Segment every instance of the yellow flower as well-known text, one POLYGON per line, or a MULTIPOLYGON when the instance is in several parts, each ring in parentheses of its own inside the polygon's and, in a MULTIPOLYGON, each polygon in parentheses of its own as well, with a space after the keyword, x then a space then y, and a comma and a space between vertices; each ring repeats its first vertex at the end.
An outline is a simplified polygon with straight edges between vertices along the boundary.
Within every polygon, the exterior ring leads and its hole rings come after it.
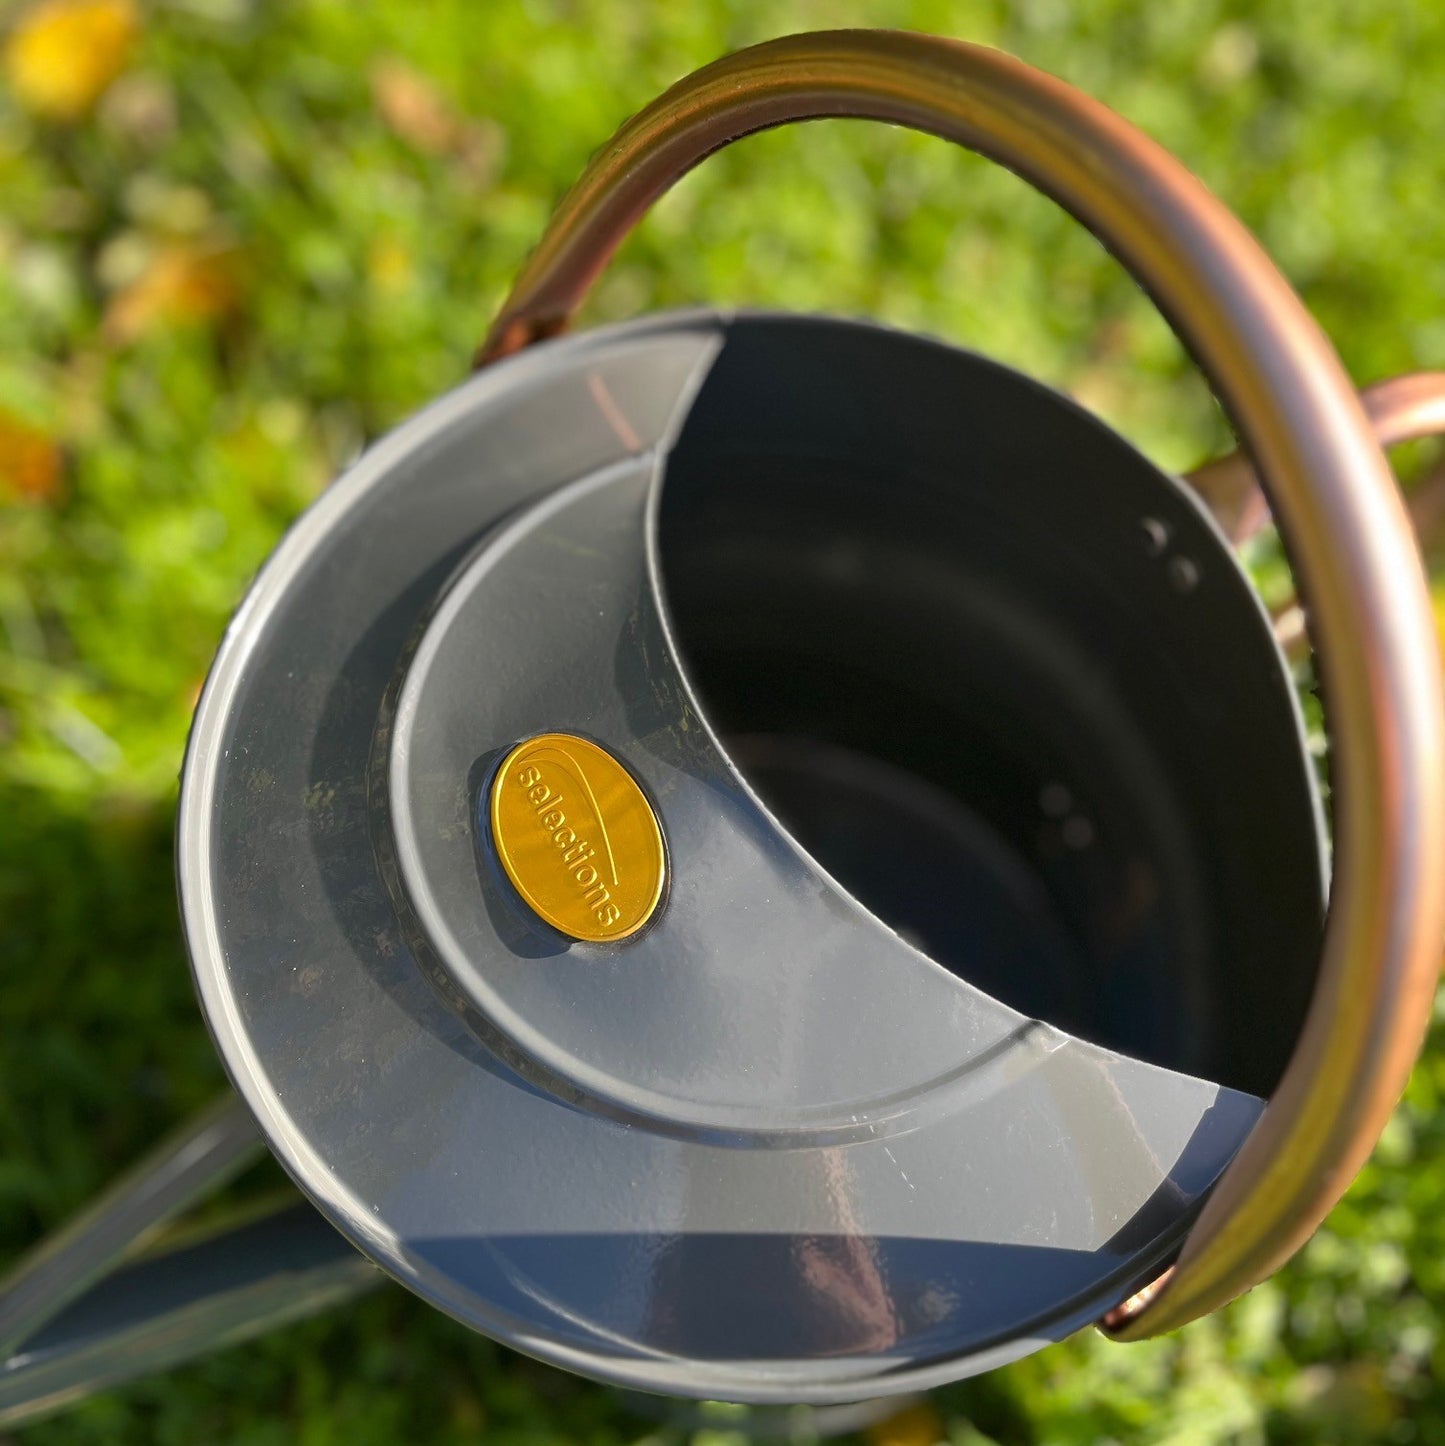
POLYGON ((368 249, 366 263, 368 278, 377 291, 388 294, 396 294, 405 291, 413 278, 414 268, 411 253, 405 245, 395 238, 382 237, 374 240, 368 249))
POLYGON ((16 98, 32 112, 51 119, 72 122, 82 119, 124 67, 140 24, 133 0, 41 0, 21 18, 4 45, 4 71, 16 98))

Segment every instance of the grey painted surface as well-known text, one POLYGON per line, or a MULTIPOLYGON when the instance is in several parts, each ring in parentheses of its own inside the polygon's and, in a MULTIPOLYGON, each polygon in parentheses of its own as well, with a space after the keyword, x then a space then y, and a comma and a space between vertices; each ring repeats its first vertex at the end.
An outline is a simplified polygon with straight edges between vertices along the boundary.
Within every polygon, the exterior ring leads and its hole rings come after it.
MULTIPOLYGON (((539 347, 472 380, 378 445, 315 506, 280 547, 232 627, 200 704, 183 783, 180 874, 187 933, 202 1001, 226 1066, 283 1163, 339 1230, 396 1277, 466 1323, 561 1365, 647 1389, 752 1400, 845 1399, 902 1390, 986 1368, 1080 1327, 1151 1275, 1259 1113, 1257 1098, 1083 1042, 1014 1011, 923 956, 865 910, 783 833, 719 745, 675 656, 658 592, 652 511, 661 458, 723 343, 728 323, 707 315, 663 319, 539 347), (672 889, 656 926, 620 947, 572 945, 528 917, 491 867, 476 816, 489 765, 517 738, 546 728, 581 732, 615 750, 657 801, 672 857, 672 889)), ((1258 609, 1225 604, 1254 658, 1272 647, 1258 609)), ((1272 651, 1278 727, 1295 729, 1287 687, 1272 651)))
POLYGON ((295 1202, 245 1219, 216 1222, 199 1236, 127 1262, 64 1309, 21 1350, 0 1362, 0 1428, 19 1426, 59 1410, 98 1391, 226 1347, 268 1330, 338 1305, 383 1282, 384 1278, 303 1201, 295 1202))
POLYGON ((404 885, 447 972, 529 1061, 623 1118, 653 1117, 686 1135, 763 1135, 786 1147, 796 1133, 838 1143, 905 1128, 928 1094, 977 1091, 979 1068, 1002 1069, 1027 1020, 972 990, 883 928, 805 858, 759 809, 709 735, 680 677, 660 622, 646 545, 655 468, 644 459, 601 471, 554 494, 501 530, 455 583, 427 630, 401 696, 391 752, 392 821, 404 885), (505 743, 556 727, 581 732, 622 753, 666 822, 673 886, 656 925, 634 943, 591 946, 558 938, 512 901, 503 881, 477 869, 474 773, 505 743))
POLYGON ((121 1177, 74 1218, 48 1236, 0 1278, 0 1359, 7 1357, 76 1298, 110 1273, 121 1259, 143 1245, 152 1234, 188 1206, 241 1171, 262 1153, 255 1127, 243 1105, 229 1092, 188 1122, 121 1177))

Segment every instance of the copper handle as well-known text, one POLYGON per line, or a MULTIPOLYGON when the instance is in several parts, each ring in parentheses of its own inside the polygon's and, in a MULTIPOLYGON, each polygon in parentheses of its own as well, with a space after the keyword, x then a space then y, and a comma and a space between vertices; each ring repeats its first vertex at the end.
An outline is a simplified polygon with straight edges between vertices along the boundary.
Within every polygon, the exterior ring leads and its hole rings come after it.
MULTIPOLYGON (((1388 379, 1362 389, 1360 398, 1382 448, 1445 433, 1445 372, 1419 372, 1388 379)), ((1237 451, 1207 463, 1186 475, 1185 481, 1201 496, 1232 544, 1240 546, 1252 539, 1268 523, 1270 512, 1249 459, 1242 451, 1237 451)))
MULTIPOLYGON (((1382 448, 1445 434, 1445 372, 1419 372, 1383 380, 1362 389, 1359 395, 1382 448)), ((1236 547, 1244 547, 1270 522, 1270 511, 1248 457, 1238 450, 1200 466, 1184 479, 1204 502, 1229 541, 1236 547)), ((1272 603, 1276 638, 1290 660, 1298 660, 1311 652, 1307 619, 1296 598, 1290 593, 1272 603)), ((1438 531, 1438 517, 1420 494, 1405 498, 1417 535, 1426 536, 1438 531)))
POLYGON ((1274 1098, 1200 1214, 1169 1277, 1110 1317, 1116 1334, 1131 1339, 1171 1329, 1226 1302, 1271 1272, 1308 1238, 1363 1164, 1402 1089, 1429 1020, 1445 918, 1445 736, 1441 676, 1423 570, 1390 471, 1355 392, 1327 340, 1273 264, 1237 219, 1167 152, 1111 111, 1060 81, 991 49, 905 32, 842 31, 793 36, 741 51, 687 77, 621 128, 564 199, 495 322, 481 356, 494 359, 561 330, 613 250, 655 199, 709 153, 746 134, 795 120, 852 115, 901 124, 967 145, 1021 174, 1092 230, 1149 292, 1208 376, 1256 460, 1323 645, 1320 662, 1333 738, 1336 867, 1318 982, 1299 1042, 1274 1098))

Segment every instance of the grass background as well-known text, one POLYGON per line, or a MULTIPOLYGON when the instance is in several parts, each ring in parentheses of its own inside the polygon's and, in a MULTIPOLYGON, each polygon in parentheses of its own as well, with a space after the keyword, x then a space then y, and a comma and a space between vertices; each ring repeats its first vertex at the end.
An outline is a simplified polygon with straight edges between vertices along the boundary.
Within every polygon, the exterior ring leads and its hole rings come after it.
MULTIPOLYGON (((230 611, 283 528, 366 441, 460 378, 493 309, 560 192, 621 119, 687 70, 733 48, 793 29, 888 23, 995 43, 1092 91, 1173 149, 1246 219, 1308 300, 1359 381, 1445 363, 1445 6, 1360 0, 1089 0, 830 1, 442 0, 166 0, 139 7, 106 0, 51 51, 19 46, 33 5, 0 6, 9 67, 0 83, 0 1266, 223 1084, 182 961, 170 875, 176 776, 191 706, 230 611)), ((752 138, 713 160, 658 207, 595 292, 588 321, 704 299, 868 315, 972 345, 1068 390, 1173 469, 1228 447, 1227 430, 1164 325, 1091 239, 1015 179, 939 142, 838 121, 752 138)), ((1165 1340, 1124 1348, 1087 1334, 1006 1370, 938 1393, 929 1406, 871 1432, 875 1446, 965 1443, 1445 1442, 1445 1126, 1445 1035, 1433 1041, 1372 1163, 1317 1237, 1285 1272, 1228 1309, 1165 1340)), ((690 1432, 648 1423, 612 1393, 508 1354, 391 1288, 350 1309, 99 1398, 22 1433, 25 1442, 681 1442, 690 1432)), ((1428 446, 1401 457, 1402 475, 1436 485, 1428 446)), ((692 1439, 721 1446, 739 1423, 726 1415, 692 1439)))

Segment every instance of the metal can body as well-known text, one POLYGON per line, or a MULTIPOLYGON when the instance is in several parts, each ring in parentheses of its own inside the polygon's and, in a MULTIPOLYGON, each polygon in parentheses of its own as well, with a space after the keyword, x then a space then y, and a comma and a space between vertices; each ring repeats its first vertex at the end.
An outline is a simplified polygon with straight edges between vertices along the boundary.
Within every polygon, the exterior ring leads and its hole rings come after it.
POLYGON ((996 1365, 1093 1320, 1158 1272, 1282 1072, 1310 995, 1324 903, 1320 809, 1291 686, 1262 610, 1215 528, 1185 490, 1064 399, 975 356, 859 324, 690 313, 551 343, 487 370, 380 443, 292 530, 235 621, 199 708, 184 779, 179 869, 187 934, 202 1000, 225 1063, 283 1163, 333 1223, 399 1280, 481 1331, 584 1373, 653 1390, 754 1400, 842 1399, 918 1387, 996 1365), (669 876, 654 919, 619 942, 576 940, 537 916, 499 864, 485 806, 499 764, 521 740, 558 729, 593 742, 623 764, 660 820, 669 876))

